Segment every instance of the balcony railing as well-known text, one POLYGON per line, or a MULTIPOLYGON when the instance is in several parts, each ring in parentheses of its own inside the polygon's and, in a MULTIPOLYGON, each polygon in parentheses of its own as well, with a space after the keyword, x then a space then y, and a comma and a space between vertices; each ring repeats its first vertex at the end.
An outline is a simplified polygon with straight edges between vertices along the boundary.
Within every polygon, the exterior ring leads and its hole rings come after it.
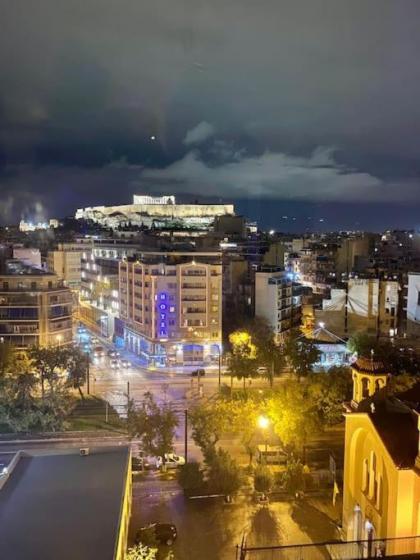
POLYGON ((341 542, 333 541, 313 544, 259 547, 247 546, 245 540, 237 548, 237 560, 322 560, 329 558, 336 560, 356 560, 364 558, 375 558, 382 557, 405 558, 412 556, 413 560, 420 557, 420 536, 408 537, 341 542))

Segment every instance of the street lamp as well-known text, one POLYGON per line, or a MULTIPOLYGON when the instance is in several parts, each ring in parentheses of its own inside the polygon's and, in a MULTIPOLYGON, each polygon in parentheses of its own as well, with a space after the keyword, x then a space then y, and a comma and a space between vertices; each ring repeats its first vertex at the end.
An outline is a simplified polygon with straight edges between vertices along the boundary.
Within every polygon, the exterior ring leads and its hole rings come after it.
POLYGON ((218 357, 218 385, 219 391, 220 393, 221 385, 221 349, 218 343, 216 346, 217 347, 218 357))
POLYGON ((270 424, 270 420, 265 416, 261 414, 258 418, 257 422, 259 427, 260 427, 263 432, 265 436, 265 462, 267 462, 268 441, 268 437, 267 430, 270 424))

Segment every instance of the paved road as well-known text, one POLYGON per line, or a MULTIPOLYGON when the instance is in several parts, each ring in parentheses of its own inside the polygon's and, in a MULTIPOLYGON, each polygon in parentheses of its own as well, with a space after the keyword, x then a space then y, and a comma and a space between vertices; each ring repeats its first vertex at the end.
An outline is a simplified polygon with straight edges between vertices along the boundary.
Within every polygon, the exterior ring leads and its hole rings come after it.
MULTIPOLYGON (((318 542, 337 538, 336 528, 327 516, 306 503, 296 504, 292 502, 272 500, 268 506, 262 507, 256 504, 248 493, 236 497, 233 504, 225 504, 222 498, 186 499, 175 481, 158 480, 154 474, 133 481, 133 502, 130 537, 130 542, 139 528, 153 522, 174 522, 178 530, 178 539, 172 547, 176 560, 196 559, 205 560, 233 560, 235 556, 235 549, 245 533, 249 545, 260 546, 318 542)), ((265 560, 273 557, 270 552, 265 556, 257 557, 265 560)))

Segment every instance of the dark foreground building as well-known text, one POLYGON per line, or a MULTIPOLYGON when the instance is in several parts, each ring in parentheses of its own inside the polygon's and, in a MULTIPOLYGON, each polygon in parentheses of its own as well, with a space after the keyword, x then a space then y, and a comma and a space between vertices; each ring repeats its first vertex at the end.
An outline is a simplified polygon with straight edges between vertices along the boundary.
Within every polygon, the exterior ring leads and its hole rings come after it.
POLYGON ((14 560, 89 560, 96 558, 103 560, 122 560, 125 556, 131 504, 131 464, 129 448, 92 449, 88 456, 81 456, 79 452, 34 456, 20 451, 9 460, 4 460, 5 456, 0 455, 0 461, 3 465, 0 476, 0 558, 14 560))

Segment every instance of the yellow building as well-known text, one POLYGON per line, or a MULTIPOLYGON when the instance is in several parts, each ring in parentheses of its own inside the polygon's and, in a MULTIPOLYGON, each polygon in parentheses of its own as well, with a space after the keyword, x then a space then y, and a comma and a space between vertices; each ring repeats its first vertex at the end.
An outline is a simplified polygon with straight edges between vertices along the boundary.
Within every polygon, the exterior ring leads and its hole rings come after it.
MULTIPOLYGON (((368 541, 364 545, 372 554, 383 545, 374 539, 420 536, 420 445, 419 440, 420 418, 420 383, 397 398, 386 396, 387 373, 381 363, 360 358, 352 367, 354 387, 353 400, 346 416, 343 512, 343 528, 348 541, 368 541)), ((393 552, 403 552, 408 541, 403 539, 386 543, 387 554, 391 552, 389 547, 393 547, 393 552)), ((419 547, 414 551, 420 553, 420 539, 410 541, 410 547, 419 547)))

